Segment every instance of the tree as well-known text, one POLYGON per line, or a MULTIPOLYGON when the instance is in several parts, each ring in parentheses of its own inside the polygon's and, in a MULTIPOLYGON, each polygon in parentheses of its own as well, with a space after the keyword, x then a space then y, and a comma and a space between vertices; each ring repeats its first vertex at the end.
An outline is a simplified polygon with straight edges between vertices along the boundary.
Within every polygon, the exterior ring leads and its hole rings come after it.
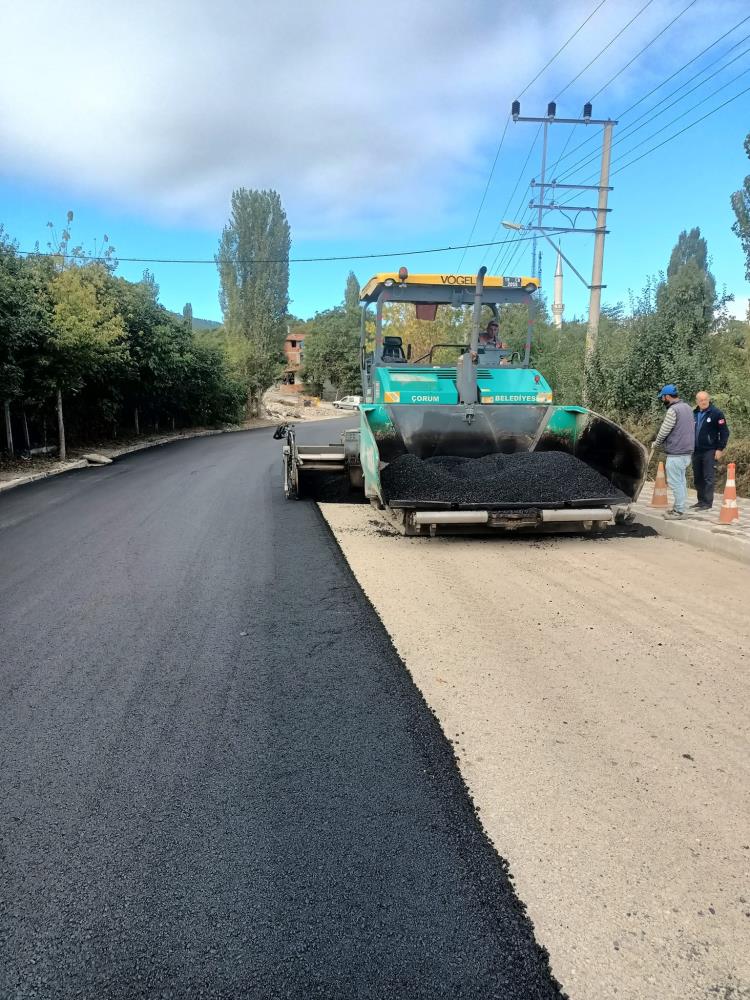
POLYGON ((3 403, 6 448, 13 455, 14 447, 11 418, 11 407, 20 401, 25 443, 29 447, 25 401, 48 396, 50 388, 48 377, 50 354, 52 304, 49 294, 49 282, 54 272, 49 259, 45 259, 43 268, 38 267, 36 260, 25 260, 18 256, 15 243, 8 238, 0 225, 0 399, 3 403))
POLYGON ((655 406, 655 394, 660 385, 674 382, 685 397, 709 383, 712 367, 709 334, 712 328, 717 299, 715 281, 707 267, 708 257, 706 242, 696 228, 688 232, 683 230, 671 255, 666 278, 656 283, 649 281, 639 299, 634 303, 629 350, 613 379, 613 394, 620 411, 647 415, 655 406))
POLYGON ((51 294, 53 305, 53 367, 56 386, 60 460, 66 460, 66 449, 63 410, 63 393, 77 393, 98 367, 122 354, 122 345, 125 329, 121 316, 117 313, 110 283, 113 279, 101 263, 67 268, 54 276, 51 285, 51 294))
POLYGON ((719 406, 729 412, 733 436, 737 433, 747 435, 750 431, 750 323, 732 319, 719 334, 710 338, 712 352, 716 362, 717 377, 714 383, 715 397, 719 406))
POLYGON ((358 391, 360 381, 359 360, 359 340, 358 317, 354 316, 342 306, 319 313, 306 324, 304 356, 303 380, 313 392, 320 396, 327 382, 332 383, 338 395, 358 391))
POLYGON ((287 330, 290 229, 278 192, 240 189, 232 193, 230 219, 222 233, 216 259, 221 283, 220 300, 233 359, 246 384, 248 416, 258 411, 260 395, 280 374, 283 361, 283 345, 287 330))
POLYGON ((685 230, 681 231, 670 255, 670 259, 667 268, 667 278, 672 278, 682 266, 692 259, 703 269, 707 269, 707 243, 700 235, 700 229, 696 227, 689 231, 685 230))
POLYGON ((147 267, 143 272, 141 281, 138 283, 147 293, 150 299, 154 304, 158 303, 160 287, 151 271, 147 267))
POLYGON ((210 343, 200 343, 181 315, 170 314, 158 301, 159 287, 148 270, 136 284, 114 276, 112 256, 84 253, 81 247, 70 248, 72 213, 68 213, 65 227, 59 237, 52 225, 48 253, 35 252, 23 260, 0 225, 0 411, 4 411, 5 440, 11 453, 13 432, 20 422, 27 450, 32 447, 27 410, 38 438, 46 444, 47 418, 50 399, 57 401, 60 458, 66 457, 66 437, 88 442, 102 432, 115 435, 126 414, 139 430, 141 420, 158 429, 160 420, 185 423, 239 420, 246 392, 231 368, 222 330, 210 330, 210 343))
MULTIPOLYGON (((731 228, 740 240, 745 258, 745 274, 746 280, 750 281, 750 175, 747 175, 740 190, 733 193, 731 197, 731 204, 736 217, 736 221, 731 228)), ((744 147, 746 154, 750 159, 750 133, 744 140, 744 147)))
POLYGON ((0 228, 0 398, 3 402, 6 446, 9 454, 13 455, 14 449, 10 410, 11 400, 19 394, 22 380, 22 370, 19 365, 17 356, 22 344, 25 313, 25 299, 22 281, 22 262, 17 254, 15 245, 5 238, 4 233, 0 228))
POLYGON ((353 271, 350 271, 347 278, 345 290, 344 302, 344 306, 347 312, 358 314, 360 309, 360 284, 353 271))
POLYGON ((170 316, 156 298, 157 287, 149 272, 145 272, 142 280, 136 284, 118 278, 113 289, 117 304, 117 310, 124 323, 127 358, 121 384, 123 405, 127 414, 131 415, 136 434, 140 433, 142 416, 158 427, 161 414, 175 416, 172 401, 175 380, 179 378, 180 358, 192 342, 192 336, 184 323, 170 316))
POLYGON ((193 310, 191 302, 186 302, 183 308, 183 316, 185 323, 186 328, 191 332, 193 328, 193 310))
POLYGON ((108 235, 104 234, 100 243, 95 240, 91 251, 87 252, 81 243, 71 247, 72 233, 73 212, 69 210, 66 214, 66 222, 59 235, 53 222, 47 222, 46 226, 49 231, 50 237, 46 245, 52 257, 56 270, 63 270, 72 263, 77 264, 89 262, 95 262, 100 264, 111 273, 115 271, 118 263, 115 257, 115 247, 110 244, 108 235))

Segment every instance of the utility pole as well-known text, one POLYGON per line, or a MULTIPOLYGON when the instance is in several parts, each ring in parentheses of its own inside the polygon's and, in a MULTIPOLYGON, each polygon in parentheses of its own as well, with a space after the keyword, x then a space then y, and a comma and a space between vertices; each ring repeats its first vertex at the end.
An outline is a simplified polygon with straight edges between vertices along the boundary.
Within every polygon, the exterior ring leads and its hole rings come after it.
POLYGON ((608 192, 613 124, 605 124, 603 130, 602 155, 601 161, 596 228, 589 306, 589 314, 586 340, 585 365, 588 369, 597 348, 601 303, 604 245, 606 231, 608 192))
POLYGON ((530 122, 542 124, 544 130, 540 181, 531 180, 532 191, 539 190, 539 202, 529 202, 529 208, 536 209, 536 223, 523 226, 513 223, 508 224, 507 228, 523 228, 543 235, 548 242, 553 243, 547 233, 564 233, 591 234, 595 236, 591 283, 586 282, 579 272, 557 248, 558 252, 589 291, 589 312, 585 352, 584 403, 589 403, 588 374, 591 360, 596 350, 600 315, 603 270, 604 243, 607 232, 608 202, 610 165, 613 127, 619 122, 609 119, 593 119, 591 102, 585 103, 582 118, 557 118, 555 101, 549 102, 546 117, 520 117, 520 101, 516 100, 512 104, 511 114, 514 122, 530 122), (551 181, 546 180, 548 136, 548 127, 553 124, 602 126, 602 150, 599 185, 559 183, 554 177, 551 181), (597 191, 597 206, 556 202, 557 191, 597 191), (572 225, 564 226, 544 226, 544 215, 550 211, 561 212, 572 225), (582 228, 577 225, 578 216, 585 211, 596 216, 596 228, 582 228), (547 200, 547 191, 551 191, 551 201, 547 200))

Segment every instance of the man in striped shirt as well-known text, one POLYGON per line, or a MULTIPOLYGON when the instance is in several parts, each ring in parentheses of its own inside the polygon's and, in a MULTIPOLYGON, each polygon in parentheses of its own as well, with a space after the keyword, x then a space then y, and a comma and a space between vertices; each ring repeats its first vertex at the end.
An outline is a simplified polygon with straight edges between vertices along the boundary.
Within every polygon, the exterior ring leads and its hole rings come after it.
POLYGON ((667 384, 661 390, 658 395, 668 409, 653 445, 655 448, 663 446, 666 453, 666 473, 667 483, 673 492, 674 500, 674 507, 663 516, 668 519, 682 519, 685 515, 687 496, 686 470, 690 464, 695 442, 695 429, 693 411, 689 404, 680 400, 677 388, 674 384, 667 384))

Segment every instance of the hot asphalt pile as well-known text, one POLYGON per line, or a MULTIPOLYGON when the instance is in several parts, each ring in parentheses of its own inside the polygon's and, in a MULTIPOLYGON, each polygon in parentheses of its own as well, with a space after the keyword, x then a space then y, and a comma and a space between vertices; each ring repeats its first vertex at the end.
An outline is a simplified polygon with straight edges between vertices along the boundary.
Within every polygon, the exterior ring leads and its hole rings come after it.
POLYGON ((549 451, 490 455, 475 459, 452 456, 439 456, 423 460, 411 454, 402 455, 389 464, 380 474, 386 500, 438 501, 447 503, 532 505, 542 503, 560 503, 591 498, 617 498, 620 494, 604 476, 566 452, 549 451))
POLYGON ((277 444, 268 432, 194 440, 0 495, 0 603, 3 632, 0 675, 0 998, 47 1000, 236 1000, 559 1000, 561 994, 506 870, 480 825, 447 741, 313 504, 284 501, 277 444))

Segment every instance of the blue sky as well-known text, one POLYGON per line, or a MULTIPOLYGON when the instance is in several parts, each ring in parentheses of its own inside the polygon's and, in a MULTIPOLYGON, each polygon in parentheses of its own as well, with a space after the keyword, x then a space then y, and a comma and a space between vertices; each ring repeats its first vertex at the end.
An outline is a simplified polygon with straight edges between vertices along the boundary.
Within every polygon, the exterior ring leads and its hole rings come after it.
MULTIPOLYGON (((512 0, 466 0, 459 8, 442 0, 414 0, 409 5, 331 0, 318 6, 300 2, 133 2, 118 11, 84 0, 73 9, 44 0, 30 0, 0 13, 8 65, 0 101, 0 221, 25 250, 47 241, 46 221, 61 225, 68 209, 75 211, 74 240, 89 248, 106 232, 122 257, 213 258, 233 187, 276 187, 292 225, 293 257, 338 256, 460 244, 468 238, 512 101, 599 4, 599 0, 517 3, 512 0)), ((627 115, 615 131, 613 171, 629 160, 626 150, 653 135, 634 157, 750 86, 750 20, 729 31, 750 13, 743 0, 606 0, 522 98, 522 114, 539 115, 558 94, 558 115, 575 117, 593 94, 595 117, 617 116, 727 31, 728 36, 627 115), (629 139, 627 125, 646 111, 643 127, 629 139), (583 73, 585 66, 613 38, 611 46, 583 73)), ((614 175, 605 263, 605 302, 623 301, 666 263, 680 229, 698 225, 707 239, 717 282, 736 296, 735 312, 745 313, 749 291, 728 197, 750 170, 742 144, 750 126, 750 91, 683 135, 614 175)), ((291 266, 291 310, 302 317, 339 302, 350 267, 363 282, 374 272, 406 264, 411 271, 455 271, 462 254, 455 252, 291 266)), ((539 143, 522 172, 537 126, 510 123, 472 241, 512 238, 498 223, 503 215, 525 219, 528 181, 539 174, 539 143)), ((195 315, 221 319, 215 265, 120 263, 119 274, 136 280, 147 265, 157 277, 164 305, 177 310, 191 300, 195 315)), ((462 272, 499 259, 500 271, 530 273, 530 243, 512 258, 504 249, 468 251, 462 272)), ((563 250, 587 277, 591 266, 591 236, 564 236, 563 250)), ((566 318, 586 313, 587 290, 568 272, 565 289, 566 318)), ((553 165, 570 135, 568 126, 551 127, 549 161, 553 165)), ((542 282, 551 287, 553 254, 544 250, 542 282)), ((571 173, 570 182, 588 179, 597 163, 571 173)), ((579 126, 566 149, 572 150, 588 133, 579 126)), ((576 163, 577 155, 561 160, 557 174, 576 163)), ((580 193, 576 204, 594 204, 591 193, 580 193)))

